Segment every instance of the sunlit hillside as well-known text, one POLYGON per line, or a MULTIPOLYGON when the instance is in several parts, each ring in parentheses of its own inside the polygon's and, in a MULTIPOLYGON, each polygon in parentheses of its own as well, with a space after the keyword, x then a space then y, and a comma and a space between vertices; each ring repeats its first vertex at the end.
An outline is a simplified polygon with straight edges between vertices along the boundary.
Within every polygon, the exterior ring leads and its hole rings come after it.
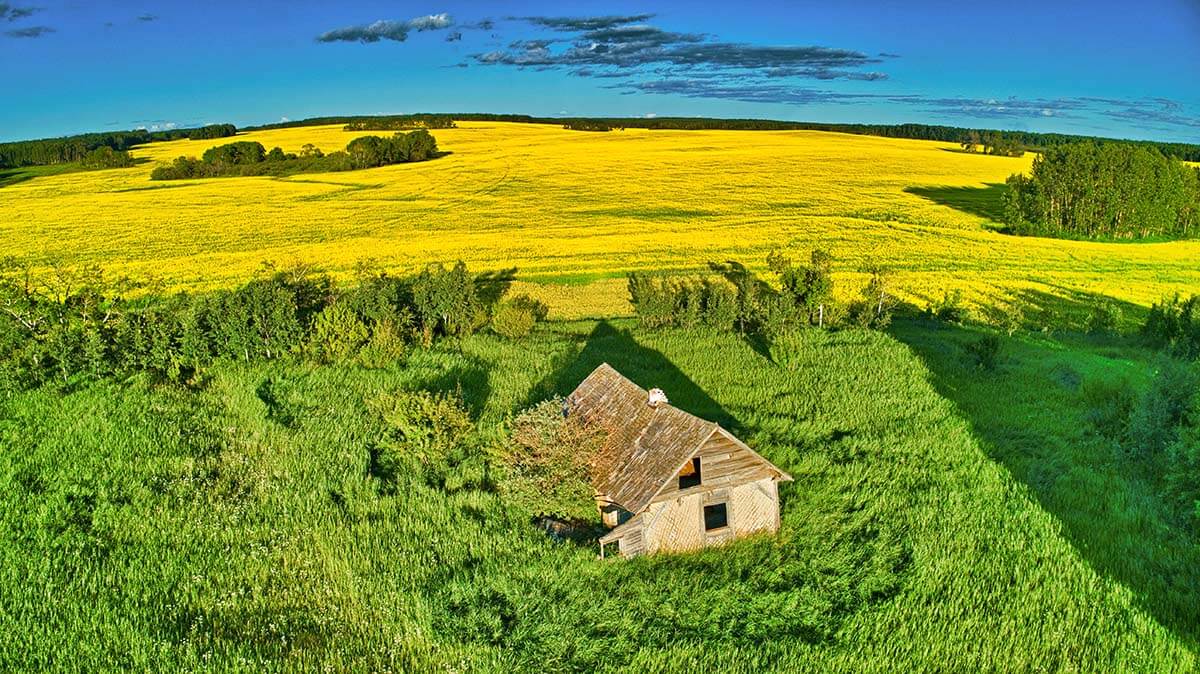
MULTIPOLYGON (((514 269, 560 315, 608 315, 626 312, 622 274, 627 270, 704 269, 708 262, 735 259, 758 266, 775 246, 803 255, 817 245, 833 252, 844 292, 856 292, 858 271, 872 260, 894 267, 906 296, 921 305, 952 287, 963 287, 969 299, 999 301, 1015 290, 1098 293, 1145 305, 1171 291, 1200 284, 1200 242, 1117 244, 1013 237, 994 231, 999 184, 1032 161, 961 153, 950 144, 815 132, 657 131, 572 132, 551 126, 460 122, 460 128, 435 132, 445 157, 430 162, 332 174, 152 182, 148 174, 157 163, 182 155, 195 156, 230 139, 149 144, 133 151, 146 162, 134 168, 41 177, 0 188, 0 255, 71 265, 95 263, 110 271, 192 287, 231 284, 248 278, 264 261, 309 263, 345 275, 360 261, 371 259, 388 269, 411 270, 431 260, 464 260, 478 270, 514 269)), ((238 137, 293 151, 310 142, 328 152, 365 133, 325 126, 247 133, 238 137)))

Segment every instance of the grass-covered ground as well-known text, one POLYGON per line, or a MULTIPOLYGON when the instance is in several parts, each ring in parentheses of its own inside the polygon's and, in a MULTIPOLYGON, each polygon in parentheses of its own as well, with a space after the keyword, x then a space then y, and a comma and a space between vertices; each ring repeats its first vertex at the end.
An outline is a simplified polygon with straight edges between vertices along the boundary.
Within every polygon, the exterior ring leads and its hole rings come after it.
POLYGON ((529 339, 511 343, 485 334, 414 353, 404 365, 382 370, 290 364, 219 366, 199 391, 179 390, 140 379, 21 394, 0 409, 0 669, 72 671, 114 669, 485 671, 1188 671, 1196 669, 1196 554, 1161 515, 1150 484, 1127 472, 1072 417, 1080 408, 1070 382, 1119 372, 1144 382, 1148 356, 1130 347, 1093 344, 1068 351, 1059 343, 1026 338, 1007 343, 998 373, 982 376, 962 358, 963 331, 901 322, 893 333, 809 331, 776 345, 749 344, 733 335, 631 329, 626 323, 550 323, 529 339), (644 386, 660 386, 683 409, 724 422, 797 480, 782 487, 783 532, 699 554, 599 561, 594 547, 554 542, 530 524, 530 513, 505 502, 483 453, 467 450, 437 482, 404 472, 381 479, 370 450, 384 429, 366 404, 383 391, 430 389, 460 392, 475 421, 474 447, 496 442, 507 414, 571 387, 604 359, 644 386))

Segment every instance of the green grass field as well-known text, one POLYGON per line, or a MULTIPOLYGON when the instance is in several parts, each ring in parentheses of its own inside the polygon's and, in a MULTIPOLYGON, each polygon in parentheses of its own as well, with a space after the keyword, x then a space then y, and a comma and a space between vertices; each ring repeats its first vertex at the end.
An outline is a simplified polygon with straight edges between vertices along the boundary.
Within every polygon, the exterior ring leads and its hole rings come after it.
POLYGON ((49 387, 18 395, 0 410, 0 571, 0 669, 36 671, 578 671, 1193 671, 1197 668, 1199 555, 1156 500, 1153 483, 1087 431, 1078 386, 1090 377, 1122 377, 1139 387, 1150 377, 1154 356, 1125 342, 1031 336, 1005 340, 999 369, 985 377, 963 357, 973 331, 905 319, 888 333, 807 331, 769 346, 702 332, 644 331, 626 322, 551 323, 519 343, 482 334, 413 353, 406 364, 383 370, 287 363, 219 366, 199 391, 187 391, 142 380, 93 384, 63 394, 49 387), (390 490, 370 470, 369 446, 382 430, 365 403, 385 390, 426 389, 460 392, 477 426, 471 445, 495 443, 510 412, 569 389, 605 359, 643 386, 662 386, 678 406, 728 425, 797 480, 783 487, 783 532, 704 553, 601 562, 592 546, 554 542, 529 523, 531 514, 504 501, 488 463, 471 451, 437 484, 401 473, 390 490))

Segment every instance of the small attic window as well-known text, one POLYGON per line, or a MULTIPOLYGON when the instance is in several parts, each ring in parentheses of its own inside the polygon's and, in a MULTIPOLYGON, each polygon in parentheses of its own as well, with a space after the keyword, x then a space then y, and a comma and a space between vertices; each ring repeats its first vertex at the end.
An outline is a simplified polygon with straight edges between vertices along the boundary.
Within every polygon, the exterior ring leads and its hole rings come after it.
POLYGON ((681 490, 700 485, 702 481, 701 476, 701 465, 699 457, 693 457, 689 463, 685 465, 679 474, 679 489, 681 490))
POLYGON ((709 531, 726 527, 728 524, 727 507, 725 503, 704 506, 703 510, 705 531, 709 531))

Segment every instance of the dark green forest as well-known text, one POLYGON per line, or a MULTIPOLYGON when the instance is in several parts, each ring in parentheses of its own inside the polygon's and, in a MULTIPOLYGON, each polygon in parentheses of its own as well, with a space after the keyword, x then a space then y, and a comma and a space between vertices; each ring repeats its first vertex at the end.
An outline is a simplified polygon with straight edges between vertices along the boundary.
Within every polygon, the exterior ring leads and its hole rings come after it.
POLYGON ((344 131, 380 130, 403 131, 419 129, 444 129, 455 128, 455 122, 450 116, 442 115, 417 114, 413 115, 383 116, 356 119, 345 124, 344 131))
MULTIPOLYGON (((210 139, 234 136, 237 132, 236 126, 229 124, 219 124, 191 129, 179 129, 153 132, 142 130, 81 134, 68 137, 0 143, 0 167, 17 167, 35 165, 48 165, 81 161, 102 148, 107 148, 115 152, 124 152, 135 146, 151 142, 180 140, 185 138, 193 140, 210 139)), ((100 164, 99 168, 111 167, 119 164, 100 164)))
POLYGON ((151 180, 168 180, 217 177, 266 175, 279 176, 303 173, 347 171, 403 163, 424 161, 439 156, 436 140, 425 128, 406 133, 398 133, 391 137, 363 136, 350 141, 344 150, 327 154, 310 144, 306 144, 299 153, 286 153, 277 146, 268 152, 260 142, 241 141, 210 148, 199 159, 183 156, 177 158, 171 163, 158 166, 151 173, 151 180))
POLYGON ((1005 219, 1014 234, 1112 240, 1157 238, 1178 239, 1200 236, 1200 171, 1149 147, 1122 143, 1076 143, 1048 148, 1034 160, 1030 175, 1016 174, 1007 179, 1008 191, 1005 197, 1005 219))

